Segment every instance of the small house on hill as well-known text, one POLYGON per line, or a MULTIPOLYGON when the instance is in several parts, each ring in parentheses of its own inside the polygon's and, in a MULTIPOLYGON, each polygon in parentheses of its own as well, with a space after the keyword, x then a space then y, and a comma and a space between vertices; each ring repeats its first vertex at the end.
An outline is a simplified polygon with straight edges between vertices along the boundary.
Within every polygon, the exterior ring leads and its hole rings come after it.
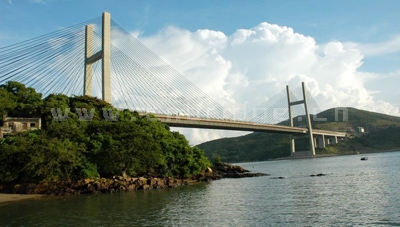
POLYGON ((365 129, 363 127, 359 126, 357 128, 357 132, 360 133, 365 133, 365 129))
POLYGON ((15 133, 25 131, 32 130, 36 130, 41 128, 41 118, 29 118, 11 117, 7 117, 3 114, 3 126, 1 127, 0 134, 0 138, 3 138, 4 135, 11 135, 15 133))

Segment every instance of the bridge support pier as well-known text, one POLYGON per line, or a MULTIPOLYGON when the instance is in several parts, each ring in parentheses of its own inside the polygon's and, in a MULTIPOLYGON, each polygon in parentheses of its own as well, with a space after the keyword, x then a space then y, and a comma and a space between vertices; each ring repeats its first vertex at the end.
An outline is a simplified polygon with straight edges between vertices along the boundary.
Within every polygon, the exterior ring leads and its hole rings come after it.
POLYGON ((320 135, 314 135, 314 144, 316 144, 316 147, 319 148, 324 148, 328 145, 333 144, 337 144, 339 140, 337 135, 328 135, 322 134, 320 135))
POLYGON ((323 135, 319 135, 321 136, 315 136, 314 139, 314 144, 315 144, 317 148, 324 148, 326 147, 326 143, 325 136, 323 135))
POLYGON ((94 54, 93 53, 93 25, 86 25, 85 32, 85 58, 84 83, 83 94, 85 95, 92 96, 92 81, 93 79, 92 64, 99 60, 102 60, 102 99, 110 104, 112 102, 111 93, 110 63, 110 31, 111 17, 109 13, 105 12, 104 11, 102 19, 102 50, 94 54))
MULTIPOLYGON (((292 112, 292 106, 302 104, 304 104, 306 118, 308 130, 309 143, 310 149, 310 155, 314 156, 315 154, 315 148, 313 134, 311 120, 310 115, 308 110, 308 106, 304 82, 302 82, 302 86, 303 100, 291 102, 291 98, 289 86, 286 86, 288 103, 289 114, 289 118, 290 126, 292 127, 294 126, 292 112)), ((298 156, 294 153, 296 152, 295 147, 295 140, 293 135, 291 135, 290 138, 290 142, 291 156, 298 156)))

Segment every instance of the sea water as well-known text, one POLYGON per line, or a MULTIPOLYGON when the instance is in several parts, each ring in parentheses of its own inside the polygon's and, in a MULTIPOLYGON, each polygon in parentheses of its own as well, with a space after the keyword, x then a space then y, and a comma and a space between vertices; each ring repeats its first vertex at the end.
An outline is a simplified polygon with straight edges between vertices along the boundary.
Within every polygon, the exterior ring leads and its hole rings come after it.
POLYGON ((226 179, 170 189, 131 192, 114 194, 49 197, 39 199, 0 204, 0 226, 7 226, 400 226, 400 152, 365 154, 369 159, 361 162, 361 155, 354 155, 319 158, 273 161, 239 164, 251 171, 269 173, 271 176, 237 179, 226 179), (311 175, 323 174, 323 176, 311 176, 311 175))

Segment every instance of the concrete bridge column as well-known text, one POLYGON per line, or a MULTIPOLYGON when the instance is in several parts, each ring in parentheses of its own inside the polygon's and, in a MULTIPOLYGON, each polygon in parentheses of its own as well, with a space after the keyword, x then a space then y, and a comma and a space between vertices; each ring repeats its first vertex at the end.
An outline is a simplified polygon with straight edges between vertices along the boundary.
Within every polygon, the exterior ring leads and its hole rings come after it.
POLYGON ((102 60, 102 99, 110 104, 112 102, 111 93, 110 63, 111 59, 110 52, 110 35, 111 17, 109 13, 105 12, 104 11, 102 21, 102 50, 94 54, 92 53, 93 49, 93 25, 87 25, 85 32, 85 62, 84 79, 84 83, 83 94, 90 96, 92 95, 92 78, 93 80, 92 64, 99 60, 102 60))
MULTIPOLYGON (((308 109, 307 97, 306 95, 305 86, 304 82, 302 82, 303 100, 297 101, 292 102, 291 99, 290 93, 289 86, 286 86, 287 94, 288 105, 289 115, 289 122, 291 127, 295 126, 294 125, 292 113, 292 106, 297 105, 303 104, 305 109, 305 113, 307 122, 308 134, 309 139, 310 151, 310 152, 313 157, 316 153, 315 152, 315 145, 312 126, 310 116, 308 109)), ((290 141, 290 147, 292 156, 295 155, 295 145, 294 141, 293 136, 291 136, 290 141)))
POLYGON ((102 54, 103 52, 102 61, 102 92, 103 100, 109 103, 113 102, 112 101, 111 94, 111 88, 110 67, 110 31, 111 17, 109 13, 105 12, 103 14, 103 19, 102 26, 103 24, 102 35, 102 54))
POLYGON ((328 139, 328 144, 337 144, 338 142, 338 137, 336 136, 329 136, 328 139))
POLYGON ((303 100, 305 111, 307 121, 309 138, 310 150, 310 151, 313 157, 314 156, 316 155, 315 150, 315 148, 313 136, 313 132, 311 120, 308 108, 308 105, 306 93, 305 86, 304 82, 302 82, 302 86, 303 100))
POLYGON ((325 148, 326 146, 326 140, 324 135, 318 135, 320 136, 316 136, 317 141, 318 139, 317 143, 318 141, 317 146, 319 148, 325 148))
POLYGON ((88 59, 92 56, 93 52, 93 25, 86 25, 85 30, 85 61, 84 82, 83 95, 92 96, 92 80, 93 76, 92 71, 92 63, 88 59))
POLYGON ((314 144, 315 144, 317 148, 324 148, 328 145, 333 144, 337 144, 339 139, 340 138, 336 135, 328 135, 323 134, 319 135, 315 135, 314 138, 314 144))
MULTIPOLYGON (((291 104, 292 106, 290 93, 289 86, 286 86, 287 94, 288 105, 289 113, 289 122, 291 127, 295 126, 294 125, 292 113, 291 104)), ((293 135, 290 135, 290 146, 291 156, 294 156, 296 151, 295 146, 295 140, 293 135)))
POLYGON ((291 155, 293 156, 295 152, 295 140, 293 136, 294 135, 290 135, 290 145, 291 155))

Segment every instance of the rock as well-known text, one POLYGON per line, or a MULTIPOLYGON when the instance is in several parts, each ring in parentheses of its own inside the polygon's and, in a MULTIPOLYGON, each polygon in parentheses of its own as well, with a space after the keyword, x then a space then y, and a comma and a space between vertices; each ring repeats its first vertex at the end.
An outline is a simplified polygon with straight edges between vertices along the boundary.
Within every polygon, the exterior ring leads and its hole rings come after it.
POLYGON ((151 186, 152 187, 157 184, 157 180, 153 178, 149 178, 147 181, 147 184, 151 186))
POLYGON ((147 178, 141 177, 138 178, 140 185, 146 185, 147 183, 147 178))
POLYGON ((149 190, 153 188, 149 185, 143 185, 143 190, 149 190))
POLYGON ((270 179, 286 179, 286 177, 285 177, 279 176, 281 177, 273 177, 270 179))
POLYGON ((171 188, 173 188, 177 186, 177 180, 173 178, 168 178, 167 181, 167 186, 171 188))
POLYGON ((203 181, 205 182, 225 178, 240 178, 247 177, 268 176, 268 174, 251 172, 239 166, 226 163, 220 163, 212 168, 208 168, 202 173, 190 178, 182 179, 171 178, 141 177, 128 177, 114 176, 111 178, 85 179, 74 181, 43 182, 34 184, 32 183, 16 184, 0 184, 0 192, 27 194, 25 193, 56 195, 89 194, 108 193, 114 193, 123 191, 146 190, 160 188, 171 188, 203 181))
POLYGON ((318 174, 313 174, 309 175, 312 177, 316 177, 317 175, 317 177, 324 176, 327 174, 320 173, 318 174))
POLYGON ((130 184, 128 187, 128 191, 132 191, 136 190, 136 186, 134 184, 130 184))
POLYGON ((164 179, 158 178, 156 179, 156 183, 154 187, 157 188, 165 188, 166 187, 164 179))
POLYGON ((263 176, 267 176, 270 174, 260 173, 253 173, 239 166, 226 163, 220 162, 213 167, 213 174, 220 175, 220 178, 239 178, 250 177, 263 176))

